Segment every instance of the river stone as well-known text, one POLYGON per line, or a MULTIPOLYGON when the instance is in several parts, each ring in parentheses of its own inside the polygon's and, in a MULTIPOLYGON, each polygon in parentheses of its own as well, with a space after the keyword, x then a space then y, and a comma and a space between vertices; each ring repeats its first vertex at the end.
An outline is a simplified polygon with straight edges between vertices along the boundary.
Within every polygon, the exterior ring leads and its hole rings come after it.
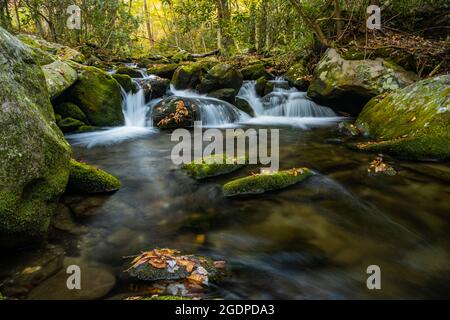
POLYGON ((236 97, 236 90, 232 88, 223 88, 225 89, 221 89, 208 93, 208 96, 214 98, 234 104, 236 97))
POLYGON ((132 78, 142 78, 142 74, 141 71, 135 68, 124 66, 123 66, 116 69, 116 74, 122 74, 127 75, 132 78))
POLYGON ((17 39, 4 30, 0 28, 0 153, 0 247, 15 247, 23 244, 27 244, 45 236, 60 195, 64 192, 69 176, 69 165, 71 150, 69 145, 55 123, 55 119, 43 72, 40 66, 33 60, 31 51, 17 39))
POLYGON ((128 92, 133 92, 133 93, 137 92, 138 88, 136 84, 129 75, 123 74, 113 74, 112 76, 121 86, 124 90, 125 92, 130 93, 128 92))
POLYGON ((76 119, 70 118, 65 118, 57 122, 58 123, 58 127, 60 128, 62 132, 67 133, 75 131, 77 131, 80 127, 85 126, 85 123, 82 122, 76 119))
POLYGON ((249 102, 245 99, 240 97, 236 97, 234 105, 240 110, 244 112, 253 117, 255 117, 255 113, 249 102))
POLYGON ((76 105, 72 103, 62 103, 62 104, 55 105, 54 110, 56 114, 61 116, 61 120, 65 118, 72 118, 80 121, 84 123, 88 123, 88 120, 86 116, 80 108, 76 105))
POLYGON ((84 234, 88 232, 88 229, 84 226, 78 224, 74 221, 71 210, 68 206, 63 204, 59 204, 52 222, 53 227, 58 230, 70 233, 76 235, 84 234))
POLYGON ((274 88, 274 87, 273 83, 269 82, 265 77, 261 77, 256 81, 255 86, 256 93, 261 97, 263 97, 273 92, 274 88))
POLYGON ((412 73, 406 71, 393 63, 387 61, 380 58, 375 60, 344 60, 335 49, 328 49, 320 61, 315 70, 312 82, 308 89, 308 96, 320 104, 332 107, 335 111, 347 113, 353 115, 358 115, 366 103, 373 97, 405 87, 413 83, 417 77, 412 73))
POLYGON ((378 139, 376 142, 356 144, 359 150, 386 153, 410 159, 421 160, 450 160, 450 75, 444 75, 435 78, 423 80, 405 88, 394 92, 384 98, 374 98, 366 105, 356 122, 356 126, 361 130, 378 139))
POLYGON ((188 175, 197 180, 200 180, 212 177, 228 174, 236 171, 246 166, 247 160, 243 157, 241 162, 236 159, 228 159, 224 153, 220 155, 214 155, 207 157, 205 157, 198 163, 194 161, 188 164, 183 165, 183 170, 185 170, 188 175), (229 164, 226 162, 232 162, 229 164))
POLYGON ((238 93, 243 83, 243 75, 236 69, 231 65, 225 63, 221 63, 216 65, 208 71, 205 77, 201 78, 201 83, 199 87, 199 91, 203 93, 209 93, 216 90, 227 88, 232 88, 238 93))
POLYGON ((193 63, 188 65, 182 66, 177 69, 174 74, 171 82, 176 90, 181 90, 194 89, 198 86, 205 71, 203 65, 199 63, 193 63))
POLYGON ((28 297, 29 300, 97 300, 106 296, 116 284, 116 280, 114 275, 108 271, 97 267, 81 267, 81 290, 70 290, 67 286, 68 275, 65 270, 63 270, 47 280, 33 290, 31 292, 28 297))
POLYGON ((156 64, 147 69, 147 73, 151 75, 155 75, 166 79, 172 79, 176 70, 179 68, 179 64, 156 64))
POLYGON ((42 67, 46 80, 47 85, 51 100, 57 97, 75 83, 78 77, 77 71, 72 68, 67 64, 59 60, 42 67))
POLYGON ((308 69, 305 67, 303 63, 297 63, 290 67, 290 68, 284 76, 290 85, 302 91, 306 91, 307 90, 309 85, 309 80, 308 82, 307 77, 309 74, 308 69))
POLYGON ((269 74, 266 72, 265 67, 263 63, 258 61, 252 64, 241 69, 240 70, 241 74, 242 73, 244 81, 245 80, 256 80, 262 77, 268 78, 269 74))
POLYGON ((169 89, 170 85, 170 80, 156 76, 154 77, 150 77, 145 79, 139 80, 139 82, 144 92, 147 103, 148 102, 153 99, 161 98, 162 97, 166 94, 169 89))
POLYGON ((232 197, 246 195, 255 195, 264 193, 269 191, 283 189, 303 181, 311 176, 312 172, 306 168, 295 169, 277 172, 276 173, 260 174, 234 180, 224 185, 223 190, 225 197, 232 197))
POLYGON ((119 83, 110 75, 103 71, 94 67, 81 66, 81 73, 77 82, 68 90, 64 94, 61 99, 66 102, 73 102, 82 110, 87 117, 91 125, 100 127, 105 126, 120 126, 124 124, 124 116, 122 110, 122 97, 119 83))

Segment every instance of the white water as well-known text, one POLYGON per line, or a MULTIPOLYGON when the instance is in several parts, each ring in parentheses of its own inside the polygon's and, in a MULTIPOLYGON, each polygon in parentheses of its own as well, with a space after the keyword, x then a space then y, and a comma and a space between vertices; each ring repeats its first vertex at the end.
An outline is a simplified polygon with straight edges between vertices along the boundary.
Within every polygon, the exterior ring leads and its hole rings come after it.
POLYGON ((306 92, 301 92, 294 88, 287 89, 287 83, 283 79, 279 78, 272 82, 275 87, 273 92, 265 97, 261 97, 256 93, 254 81, 246 81, 237 96, 248 101, 250 105, 255 112, 256 117, 248 120, 246 124, 293 126, 306 129, 312 127, 331 124, 342 120, 342 118, 337 116, 330 108, 318 105, 307 97, 306 92))

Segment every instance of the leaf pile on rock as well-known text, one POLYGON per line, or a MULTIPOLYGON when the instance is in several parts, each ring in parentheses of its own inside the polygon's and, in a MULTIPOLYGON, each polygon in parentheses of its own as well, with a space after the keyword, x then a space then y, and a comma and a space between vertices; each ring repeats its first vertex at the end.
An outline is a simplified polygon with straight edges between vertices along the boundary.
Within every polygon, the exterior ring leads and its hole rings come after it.
POLYGON ((390 165, 384 162, 383 156, 381 155, 380 155, 374 159, 370 164, 368 170, 368 174, 371 176, 377 176, 381 175, 394 176, 397 174, 396 170, 390 165))
POLYGON ((215 262, 205 257, 193 255, 183 255, 180 251, 171 249, 155 249, 151 251, 144 252, 135 258, 131 263, 131 267, 125 271, 133 278, 145 281, 174 280, 172 281, 183 280, 186 286, 195 286, 197 287, 208 286, 209 282, 220 277, 222 273, 220 269, 224 268, 224 262, 218 261, 215 262))
POLYGON ((180 101, 176 102, 176 109, 175 113, 172 113, 168 116, 160 121, 157 125, 158 127, 165 126, 172 122, 179 124, 182 122, 182 119, 189 116, 189 111, 186 107, 183 101, 180 101))

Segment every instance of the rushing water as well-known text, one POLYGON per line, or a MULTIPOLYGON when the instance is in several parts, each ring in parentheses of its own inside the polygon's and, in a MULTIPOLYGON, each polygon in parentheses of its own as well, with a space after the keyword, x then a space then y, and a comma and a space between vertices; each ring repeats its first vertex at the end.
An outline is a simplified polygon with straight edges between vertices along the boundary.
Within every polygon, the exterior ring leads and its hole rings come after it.
MULTIPOLYGON (((257 114, 256 118, 243 118, 240 122, 241 127, 280 126, 280 160, 282 168, 309 167, 317 174, 303 183, 281 191, 235 200, 222 197, 221 185, 233 178, 246 176, 258 171, 258 166, 250 166, 230 175, 199 182, 194 181, 171 162, 170 156, 173 145, 169 132, 161 132, 148 126, 143 116, 152 106, 145 104, 141 92, 127 96, 124 111, 127 123, 125 127, 70 137, 75 157, 112 173, 121 179, 123 187, 114 195, 84 196, 65 196, 63 200, 73 211, 92 217, 80 222, 87 231, 80 235, 70 236, 64 233, 51 237, 49 241, 64 248, 67 256, 87 265, 92 265, 112 271, 118 282, 106 298, 121 298, 148 293, 145 287, 136 288, 121 277, 128 261, 123 258, 158 247, 170 247, 227 261, 230 277, 210 287, 206 293, 206 298, 246 299, 434 298, 450 295, 450 219, 449 214, 450 192, 450 169, 447 163, 419 163, 387 159, 400 173, 393 177, 368 177, 366 168, 375 155, 355 152, 341 144, 336 123, 338 119, 331 110, 315 105, 295 89, 278 88, 275 93, 284 95, 281 100, 268 99, 269 105, 252 93, 253 84, 246 84, 239 94, 249 100, 257 114), (367 268, 370 264, 380 266, 382 273, 382 291, 371 291, 366 288, 367 268), (109 141, 116 143, 114 147, 107 146, 109 141), (134 133, 127 137, 126 132, 134 133)), ((203 100, 208 105, 208 99, 189 92, 172 92, 177 95, 203 100)), ((224 116, 206 108, 206 119, 224 116)), ((49 287, 48 295, 54 294, 49 287)))

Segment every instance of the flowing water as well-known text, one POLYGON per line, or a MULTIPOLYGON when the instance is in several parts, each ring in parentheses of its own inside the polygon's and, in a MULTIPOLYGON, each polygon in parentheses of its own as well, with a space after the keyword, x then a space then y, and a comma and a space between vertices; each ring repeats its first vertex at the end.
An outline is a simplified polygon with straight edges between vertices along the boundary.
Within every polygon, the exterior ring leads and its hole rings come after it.
MULTIPOLYGON (((230 175, 196 183, 171 162, 170 154, 173 145, 170 134, 146 127, 141 117, 127 116, 127 129, 135 126, 153 133, 128 140, 115 138, 114 147, 107 145, 105 136, 94 143, 85 136, 72 137, 74 157, 111 172, 122 180, 123 188, 113 195, 89 196, 66 196, 63 201, 74 210, 92 216, 81 223, 89 230, 85 234, 69 237, 64 234, 49 240, 64 247, 68 256, 112 271, 119 280, 107 299, 145 294, 144 288, 137 289, 121 277, 128 261, 122 258, 158 247, 170 247, 227 261, 230 277, 208 289, 206 298, 252 299, 428 298, 450 296, 450 218, 449 214, 450 192, 450 170, 447 163, 419 163, 387 159, 400 173, 393 177, 368 177, 367 166, 376 155, 354 152, 340 143, 336 122, 340 119, 329 109, 321 109, 316 114, 314 105, 296 90, 276 89, 284 95, 282 101, 266 108, 259 97, 246 95, 254 107, 258 117, 241 121, 242 128, 280 125, 280 160, 282 168, 309 167, 317 174, 304 183, 277 192, 235 200, 222 197, 221 187, 226 181, 258 171, 258 166, 250 166, 230 175), (367 267, 378 264, 382 273, 382 290, 367 290, 367 267)), ((134 115, 141 112, 130 107, 136 100, 146 107, 139 93, 129 99, 125 114, 132 109, 134 115)))

